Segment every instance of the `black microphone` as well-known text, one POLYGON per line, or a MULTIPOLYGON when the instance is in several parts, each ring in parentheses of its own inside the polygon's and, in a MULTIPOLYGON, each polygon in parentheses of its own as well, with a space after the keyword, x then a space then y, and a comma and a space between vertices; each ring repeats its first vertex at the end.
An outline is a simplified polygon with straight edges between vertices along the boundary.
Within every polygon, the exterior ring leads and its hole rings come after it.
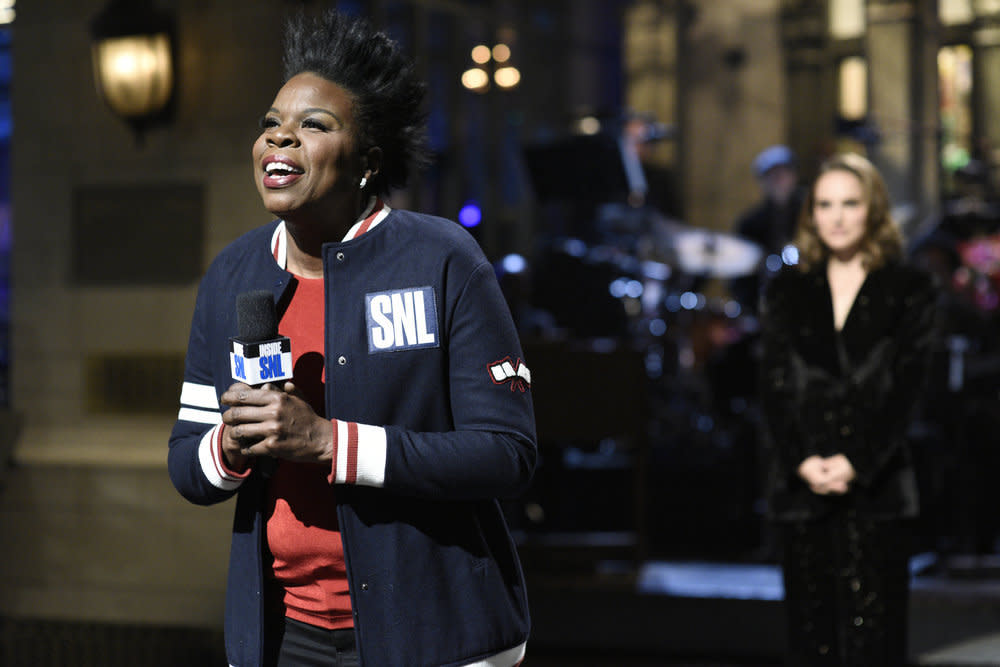
POLYGON ((230 339, 231 370, 233 379, 254 386, 291 379, 293 375, 290 339, 278 335, 278 319, 274 299, 271 293, 265 289, 238 294, 236 301, 238 336, 230 339))

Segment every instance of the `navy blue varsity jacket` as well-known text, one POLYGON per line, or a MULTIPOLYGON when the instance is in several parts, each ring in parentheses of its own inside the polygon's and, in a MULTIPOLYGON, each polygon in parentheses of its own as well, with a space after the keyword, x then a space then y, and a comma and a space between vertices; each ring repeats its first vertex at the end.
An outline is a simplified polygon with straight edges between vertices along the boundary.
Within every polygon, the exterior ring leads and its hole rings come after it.
MULTIPOLYGON (((363 665, 514 665, 521 659, 530 629, 523 573, 497 498, 519 494, 531 480, 537 453, 528 372, 512 320, 490 265, 470 234, 451 221, 406 211, 386 209, 387 216, 361 236, 322 248, 326 286, 326 412, 340 431, 338 458, 333 470, 359 652, 363 665)), ((255 468, 245 480, 228 475, 218 460, 221 425, 220 394, 232 384, 228 340, 237 333, 235 299, 241 292, 270 289, 278 301, 294 278, 284 270, 284 224, 276 221, 247 233, 219 253, 200 284, 189 340, 180 412, 169 440, 168 468, 174 486, 192 503, 209 505, 237 495, 226 596, 225 634, 228 659, 235 666, 259 666, 265 654, 266 619, 262 507, 267 476, 255 468)))

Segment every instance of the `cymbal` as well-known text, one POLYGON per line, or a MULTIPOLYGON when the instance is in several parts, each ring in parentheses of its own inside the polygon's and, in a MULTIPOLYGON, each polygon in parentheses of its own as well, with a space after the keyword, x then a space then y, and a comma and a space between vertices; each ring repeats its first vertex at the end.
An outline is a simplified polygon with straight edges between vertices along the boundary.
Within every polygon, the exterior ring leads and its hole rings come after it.
POLYGON ((680 270, 692 274, 718 278, 734 278, 749 275, 755 271, 764 253, 762 248, 755 243, 736 235, 695 228, 676 230, 672 239, 673 253, 680 270))

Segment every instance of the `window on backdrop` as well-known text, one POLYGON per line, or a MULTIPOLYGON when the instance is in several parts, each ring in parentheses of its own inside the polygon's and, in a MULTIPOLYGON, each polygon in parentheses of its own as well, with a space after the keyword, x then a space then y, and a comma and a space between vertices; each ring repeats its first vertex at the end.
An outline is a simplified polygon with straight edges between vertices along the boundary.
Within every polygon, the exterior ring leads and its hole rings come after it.
POLYGON ((839 91, 838 110, 841 117, 853 121, 861 120, 867 115, 868 109, 868 76, 866 60, 859 56, 851 56, 841 60, 838 67, 839 91))
POLYGON ((971 23, 975 18, 975 9, 973 6, 973 0, 939 0, 938 7, 938 15, 939 19, 943 25, 954 25, 971 23))
POLYGON ((973 156, 973 112, 972 108, 973 56, 972 50, 968 45, 960 44, 942 47, 938 53, 939 98, 940 112, 940 160, 942 175, 942 193, 946 196, 955 194, 955 172, 968 165, 973 156))
POLYGON ((868 121, 869 102, 868 95, 868 64, 864 56, 852 55, 840 59, 837 64, 837 98, 838 142, 837 151, 851 151, 865 154, 868 146, 873 139, 868 121))
POLYGON ((830 0, 829 7, 829 28, 831 36, 835 39, 851 39, 863 36, 866 27, 865 4, 864 0, 830 0))

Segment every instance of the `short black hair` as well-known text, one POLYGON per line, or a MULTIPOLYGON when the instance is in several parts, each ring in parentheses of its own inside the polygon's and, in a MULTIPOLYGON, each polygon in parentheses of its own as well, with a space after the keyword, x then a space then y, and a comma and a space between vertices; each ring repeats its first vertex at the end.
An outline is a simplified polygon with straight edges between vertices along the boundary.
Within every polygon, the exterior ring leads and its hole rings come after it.
POLYGON ((366 19, 346 15, 332 8, 313 16, 300 12, 292 16, 286 24, 284 62, 285 82, 304 71, 314 73, 340 86, 352 94, 355 100, 354 114, 357 121, 359 149, 363 152, 376 146, 382 150, 382 161, 379 173, 372 180, 374 189, 384 194, 408 184, 411 169, 424 166, 429 160, 426 135, 427 114, 423 107, 427 86, 417 78, 411 60, 403 54, 399 44, 383 32, 375 30, 366 19))

